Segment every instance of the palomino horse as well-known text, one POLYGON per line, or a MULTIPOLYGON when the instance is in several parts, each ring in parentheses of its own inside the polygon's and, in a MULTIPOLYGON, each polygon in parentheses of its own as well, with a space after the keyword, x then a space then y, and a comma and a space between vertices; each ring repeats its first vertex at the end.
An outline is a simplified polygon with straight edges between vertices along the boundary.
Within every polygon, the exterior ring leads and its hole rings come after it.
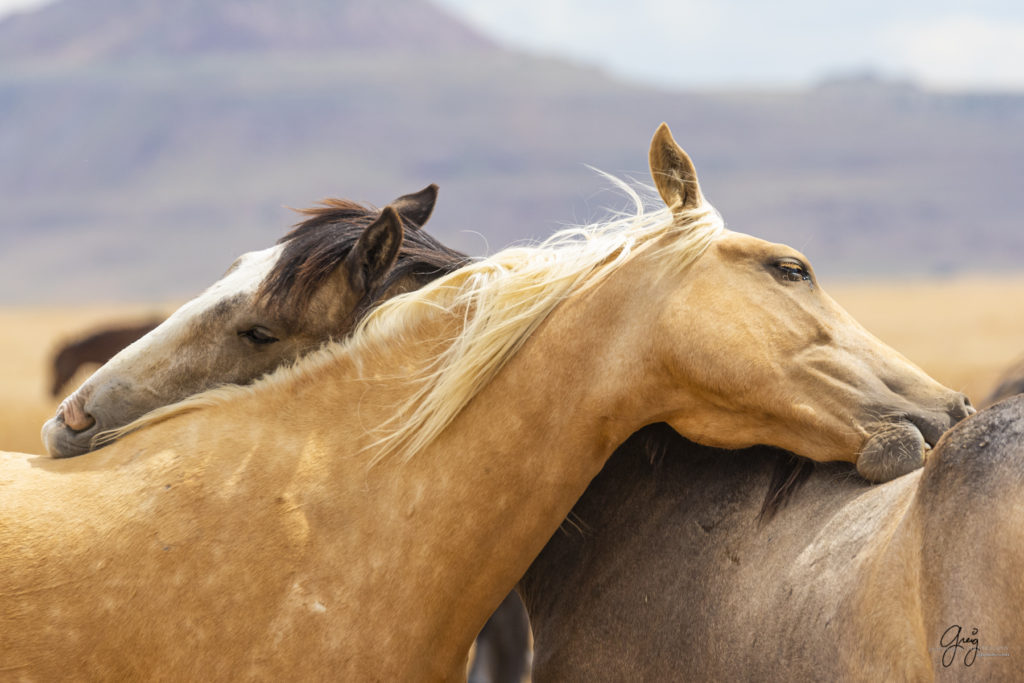
MULTIPOLYGON (((89 386, 122 387, 118 393, 92 390, 91 411, 104 416, 106 426, 122 426, 142 408, 152 409, 179 399, 184 391, 198 392, 225 383, 246 383, 279 365, 296 360, 288 353, 301 353, 314 344, 345 336, 375 301, 417 287, 467 262, 467 256, 446 247, 419 229, 431 215, 438 188, 432 185, 415 194, 402 197, 391 204, 399 210, 404 226, 377 221, 381 213, 349 201, 328 200, 322 208, 304 210, 309 217, 281 240, 285 248, 259 284, 256 297, 238 298, 239 292, 253 286, 252 282, 239 281, 231 287, 221 287, 219 304, 190 305, 192 319, 164 329, 135 345, 126 357, 119 357, 88 382, 89 386), (230 300, 237 309, 233 318, 244 320, 253 330, 241 336, 250 343, 241 343, 228 321, 211 324, 213 312, 230 300), (318 291, 337 300, 327 318, 302 309, 318 291), (176 353, 202 362, 159 365, 169 343, 178 341, 176 353), (287 326, 269 322, 280 318, 282 306, 292 306, 287 326), (103 397, 117 396, 120 406, 102 405, 103 397), (257 345, 256 330, 266 330, 267 342, 257 345), (284 337, 302 342, 289 345, 273 342, 284 337), (133 389, 142 396, 129 395, 133 389)), ((526 665, 525 644, 529 632, 524 609, 514 591, 482 631, 473 671, 490 680, 520 680, 526 665)), ((58 357, 58 369, 84 354, 93 362, 104 362, 157 326, 158 320, 147 327, 111 330, 68 346, 58 357)), ((90 448, 98 428, 89 431, 89 442, 82 435, 72 444, 90 448)), ((59 434, 66 433, 60 417, 47 427, 59 434)), ((87 387, 68 400, 84 402, 90 391, 87 387)), ((52 442, 61 447, 69 441, 57 439, 52 442)), ((262 276, 258 269, 250 274, 254 278, 262 276)), ((253 260, 259 255, 245 255, 241 258, 253 260)))
POLYGON ((661 424, 647 428, 618 449, 573 510, 582 531, 555 535, 519 585, 535 632, 534 681, 707 680, 1020 680, 1024 643, 1024 399, 1017 396, 967 419, 943 437, 921 470, 871 488, 845 464, 795 464, 790 454, 765 448, 727 453, 691 444, 661 424), (803 484, 773 517, 760 517, 763 495, 800 470, 803 484))
POLYGON ((344 336, 375 301, 410 290, 465 263, 467 257, 444 246, 419 228, 430 217, 438 189, 432 185, 419 192, 401 197, 390 204, 402 221, 389 221, 383 213, 345 200, 328 200, 322 208, 304 210, 309 217, 272 248, 242 255, 218 282, 174 313, 161 325, 114 357, 61 403, 56 416, 44 425, 42 438, 52 457, 76 456, 93 448, 96 434, 121 427, 147 412, 219 384, 249 382, 333 338, 344 336))
POLYGON ((62 389, 75 374, 82 365, 94 364, 102 365, 124 348, 149 332, 159 324, 161 320, 153 320, 141 324, 109 326, 64 344, 53 357, 53 381, 51 385, 51 395, 57 397, 62 389))
POLYGON ((763 442, 828 459, 885 461, 875 433, 886 426, 890 445, 922 448, 920 430, 943 429, 967 412, 963 397, 947 390, 862 330, 821 291, 803 258, 791 249, 728 231, 697 192, 691 163, 663 127, 655 137, 652 171, 670 208, 560 235, 540 247, 505 250, 379 305, 347 341, 331 344, 249 386, 222 387, 158 410, 130 425, 117 442, 79 458, 56 460, 7 455, 0 471, 0 564, 0 669, 39 679, 60 676, 72 661, 89 677, 187 676, 304 679, 329 674, 345 680, 461 679, 472 638, 559 525, 616 445, 644 425, 663 420, 691 438, 735 448, 763 442))

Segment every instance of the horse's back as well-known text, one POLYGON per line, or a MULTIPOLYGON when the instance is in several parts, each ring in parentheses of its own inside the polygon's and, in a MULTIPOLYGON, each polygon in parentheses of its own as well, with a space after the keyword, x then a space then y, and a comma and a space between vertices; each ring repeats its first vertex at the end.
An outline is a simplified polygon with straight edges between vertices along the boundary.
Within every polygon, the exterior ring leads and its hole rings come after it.
POLYGON ((952 664, 935 668, 940 675, 971 672, 988 680, 1019 680, 1020 664, 1012 661, 1021 654, 1012 650, 1024 642, 1024 615, 1019 608, 1024 600, 1024 456, 1024 396, 1014 396, 984 410, 954 428, 940 441, 925 467, 917 497, 922 527, 922 566, 929 569, 922 573, 921 591, 928 637, 940 652, 947 655, 952 664), (972 658, 970 640, 964 647, 949 649, 947 642, 956 645, 956 632, 966 639, 976 639, 979 650, 972 658), (965 657, 974 671, 965 668, 965 657))

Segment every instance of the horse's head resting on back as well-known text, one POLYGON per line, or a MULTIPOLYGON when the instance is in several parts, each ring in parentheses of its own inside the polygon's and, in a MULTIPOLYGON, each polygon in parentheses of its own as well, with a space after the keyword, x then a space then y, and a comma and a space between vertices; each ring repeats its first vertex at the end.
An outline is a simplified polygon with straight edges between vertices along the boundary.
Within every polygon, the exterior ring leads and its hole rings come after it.
POLYGON ((271 248, 242 255, 215 284, 171 315, 166 321, 115 356, 61 403, 56 416, 45 424, 41 435, 49 453, 55 457, 73 456, 92 450, 97 434, 122 427, 147 412, 220 384, 245 384, 333 338, 344 336, 376 301, 416 287, 460 265, 466 257, 445 247, 419 228, 430 217, 436 198, 436 185, 399 198, 380 211, 347 201, 327 200, 322 207, 302 211, 308 218, 271 248))

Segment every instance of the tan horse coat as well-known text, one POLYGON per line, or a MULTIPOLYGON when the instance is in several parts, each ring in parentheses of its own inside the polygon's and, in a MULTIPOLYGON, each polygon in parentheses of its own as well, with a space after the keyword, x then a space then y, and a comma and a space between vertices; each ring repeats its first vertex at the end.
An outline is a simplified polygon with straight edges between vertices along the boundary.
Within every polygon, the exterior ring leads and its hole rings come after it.
MULTIPOLYGON (((359 435, 405 392, 393 382, 360 378, 345 357, 269 391, 235 391, 234 400, 153 425, 103 450, 61 462, 6 454, 0 487, 0 632, 4 645, 0 670, 43 680, 84 672, 96 680, 157 675, 310 679, 330 675, 349 680, 456 679, 464 672, 466 652, 477 631, 553 532, 615 445, 647 419, 622 411, 641 381, 637 358, 616 347, 600 352, 576 319, 593 319, 594 297, 583 297, 551 320, 461 414, 439 440, 412 459, 388 458, 368 470, 359 435), (570 425, 553 441, 554 425, 570 425), (579 357, 573 345, 596 350, 579 357)), ((630 288, 609 285, 621 306, 631 306, 630 288)), ((402 365, 395 357, 379 363, 382 369, 402 365)), ((600 311, 610 313, 605 296, 600 311)))
POLYGON ((880 413, 900 412, 911 447, 924 442, 919 430, 951 423, 964 414, 963 398, 940 386, 857 326, 817 289, 804 259, 791 249, 711 227, 702 234, 685 220, 712 215, 690 200, 678 202, 695 180, 689 158, 653 168, 676 211, 612 239, 594 235, 566 252, 573 269, 544 249, 495 256, 381 306, 364 331, 254 385, 216 390, 143 420, 144 427, 104 449, 65 462, 6 454, 0 473, 0 671, 26 679, 135 677, 382 680, 461 679, 470 643, 484 622, 550 537, 614 448, 642 425, 665 420, 690 437, 734 448, 759 442, 855 462, 869 445, 880 413), (381 450, 382 427, 397 420, 403 428, 409 406, 433 408, 444 402, 419 381, 448 348, 463 348, 457 332, 480 321, 485 353, 459 377, 489 380, 467 392, 433 383, 458 398, 437 412, 411 413, 417 427, 381 450), (509 336, 506 309, 515 297, 486 286, 507 276, 518 286, 518 303, 533 313, 509 336), (815 324, 778 333, 772 326, 785 315, 815 324), (440 304, 480 283, 479 296, 452 308, 440 304), (794 363, 793 350, 806 346, 814 363, 794 363), (827 363, 829 347, 855 364, 827 363), (773 330, 754 344, 743 343, 757 330, 773 330))

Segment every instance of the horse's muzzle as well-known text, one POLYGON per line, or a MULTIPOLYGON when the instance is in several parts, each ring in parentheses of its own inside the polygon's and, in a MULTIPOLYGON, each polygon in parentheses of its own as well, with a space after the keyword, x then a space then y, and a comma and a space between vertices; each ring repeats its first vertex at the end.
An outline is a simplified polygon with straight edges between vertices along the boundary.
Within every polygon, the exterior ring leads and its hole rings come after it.
POLYGON ((98 421, 90 418, 88 426, 81 430, 74 430, 65 421, 63 414, 59 412, 56 416, 47 421, 42 427, 41 438, 48 454, 54 458, 65 458, 84 454, 92 450, 92 440, 100 430, 98 421))
POLYGON ((899 477, 923 466, 928 451, 937 444, 943 434, 961 420, 976 412, 966 395, 951 392, 951 396, 942 409, 931 411, 909 411, 904 414, 893 415, 875 423, 859 453, 856 465, 859 473, 869 481, 881 483, 899 477))

